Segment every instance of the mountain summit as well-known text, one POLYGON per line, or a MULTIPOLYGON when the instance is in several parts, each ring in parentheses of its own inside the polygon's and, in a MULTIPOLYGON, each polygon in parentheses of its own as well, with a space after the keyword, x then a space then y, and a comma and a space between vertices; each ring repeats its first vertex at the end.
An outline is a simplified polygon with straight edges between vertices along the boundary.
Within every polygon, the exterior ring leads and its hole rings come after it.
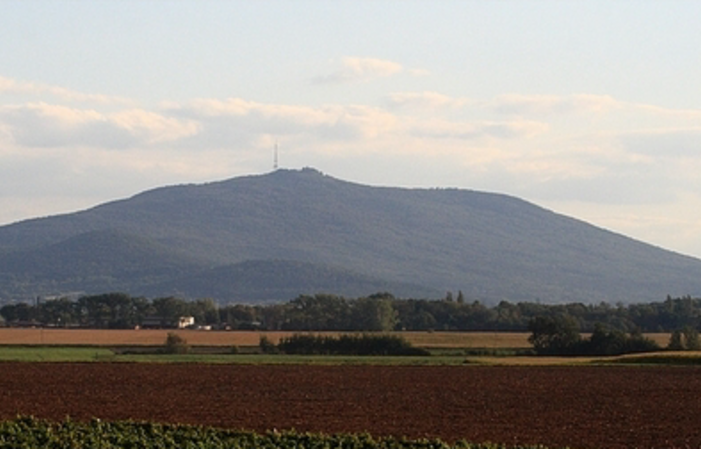
POLYGON ((517 198, 504 195, 457 189, 413 189, 365 186, 336 179, 313 169, 285 170, 198 185, 183 185, 159 188, 76 213, 24 221, 0 227, 0 298, 19 299, 76 291, 94 293, 118 290, 135 295, 177 295, 190 298, 212 297, 222 303, 293 299, 296 295, 324 292, 356 296, 387 290, 403 297, 442 297, 446 291, 462 290, 467 299, 492 303, 500 301, 585 302, 634 302, 663 300, 666 295, 701 295, 701 260, 667 251, 547 210, 517 198))

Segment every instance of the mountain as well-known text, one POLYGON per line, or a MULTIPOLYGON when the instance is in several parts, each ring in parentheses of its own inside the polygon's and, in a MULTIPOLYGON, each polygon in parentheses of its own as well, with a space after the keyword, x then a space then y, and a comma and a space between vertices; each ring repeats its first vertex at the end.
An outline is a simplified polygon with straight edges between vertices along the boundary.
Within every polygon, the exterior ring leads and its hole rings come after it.
POLYGON ((138 292, 148 285, 202 270, 206 265, 149 239, 136 236, 113 230, 102 230, 83 233, 59 242, 0 255, 0 284, 2 291, 29 298, 52 293, 85 291, 90 292, 131 291, 138 292))
POLYGON ((448 290, 462 290, 467 299, 492 303, 500 301, 585 302, 636 302, 661 300, 667 295, 701 295, 701 260, 667 251, 553 212, 514 197, 459 189, 412 189, 366 186, 338 180, 312 169, 278 171, 205 184, 163 187, 76 213, 24 221, 0 227, 0 297, 11 298, 31 294, 56 294, 68 289, 95 293, 118 289, 133 294, 164 295, 177 293, 189 297, 213 296, 220 301, 288 300, 300 293, 330 292, 350 296, 388 289, 399 296, 440 297, 448 290))
POLYGON ((415 295, 422 297, 436 297, 440 292, 414 284, 388 281, 330 266, 322 266, 306 262, 273 260, 252 260, 236 264, 221 266, 199 272, 177 279, 154 285, 146 289, 146 294, 151 296, 168 295, 182 297, 243 298, 249 302, 263 302, 281 298, 292 299, 302 294, 321 293, 337 294, 341 292, 348 297, 359 297, 378 292, 391 292, 400 297, 415 295))

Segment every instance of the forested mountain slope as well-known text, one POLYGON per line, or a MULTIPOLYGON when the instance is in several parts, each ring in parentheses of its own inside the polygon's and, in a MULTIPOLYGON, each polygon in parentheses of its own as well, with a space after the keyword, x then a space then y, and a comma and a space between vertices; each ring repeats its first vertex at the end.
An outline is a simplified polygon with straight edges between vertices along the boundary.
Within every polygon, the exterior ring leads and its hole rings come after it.
MULTIPOLYGON (((209 291, 227 294, 226 267, 248 261, 287 261, 300 270, 300 277, 329 278, 328 270, 346 271, 348 276, 364 276, 373 285, 401 286, 403 295, 423 297, 429 293, 462 290, 468 300, 496 301, 591 302, 634 302, 660 300, 667 296, 701 295, 701 261, 648 245, 505 195, 454 189, 411 189, 365 186, 338 180, 311 169, 280 170, 265 175, 241 177, 207 184, 163 187, 77 213, 24 221, 0 228, 0 295, 5 298, 18 294, 16 284, 30 277, 62 290, 59 269, 34 261, 31 269, 17 272, 17 261, 41 257, 46 251, 69 247, 64 256, 52 253, 52 259, 88 258, 84 250, 74 251, 66 242, 91 236, 91 244, 99 246, 100 236, 136 239, 141 243, 126 244, 130 254, 103 255, 92 265, 94 272, 121 273, 120 289, 137 295, 142 290, 153 294, 181 291, 194 298, 211 295, 193 286, 205 278, 218 285, 209 291), (156 271, 130 288, 125 266, 143 264, 145 272, 156 271), (200 279, 189 286, 181 284, 189 277, 200 279), (304 262, 318 268, 312 276, 304 262), (8 278, 15 278, 15 288, 6 284, 8 278)), ((266 276, 258 276, 258 286, 245 287, 249 293, 227 293, 246 297, 214 298, 224 302, 260 298, 271 282, 266 276)), ((357 295, 362 293, 338 286, 337 294, 357 295)), ((94 293, 100 282, 92 282, 85 290, 94 293)), ((335 284, 326 282, 324 290, 331 291, 335 284)), ((87 270, 75 261, 78 273, 87 270)), ((36 294, 61 293, 47 290, 36 294)), ((270 297, 281 301, 290 297, 270 297)), ((271 277, 277 271, 268 268, 271 277)))

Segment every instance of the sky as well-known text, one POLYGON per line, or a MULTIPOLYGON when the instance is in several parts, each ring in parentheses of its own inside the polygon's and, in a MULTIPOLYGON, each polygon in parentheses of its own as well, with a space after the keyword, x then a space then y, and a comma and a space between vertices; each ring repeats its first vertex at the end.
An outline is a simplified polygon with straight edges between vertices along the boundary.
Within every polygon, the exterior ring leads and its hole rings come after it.
POLYGON ((0 11, 0 225, 26 219, 76 211, 164 185, 207 182, 272 171, 276 143, 280 168, 313 167, 333 177, 368 185, 409 187, 454 187, 513 195, 549 209, 676 252, 701 258, 701 31, 701 1, 585 0, 304 1, 124 0, 115 1, 4 0, 0 11))

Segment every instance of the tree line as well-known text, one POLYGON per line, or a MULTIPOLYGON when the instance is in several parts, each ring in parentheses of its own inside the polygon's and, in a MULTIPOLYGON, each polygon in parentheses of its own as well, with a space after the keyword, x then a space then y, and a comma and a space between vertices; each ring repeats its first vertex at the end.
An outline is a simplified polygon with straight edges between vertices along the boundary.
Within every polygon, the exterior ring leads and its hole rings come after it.
POLYGON ((387 331, 396 330, 419 331, 529 331, 529 324, 538 317, 569 320, 582 332, 593 333, 598 326, 626 333, 635 332, 672 332, 686 328, 701 329, 701 299, 688 296, 677 298, 668 297, 660 302, 627 305, 602 303, 589 305, 580 303, 549 305, 532 302, 511 303, 503 301, 491 307, 477 301, 466 301, 460 291, 455 299, 451 293, 440 300, 417 299, 399 299, 388 293, 380 293, 358 298, 347 298, 329 294, 301 295, 286 303, 258 305, 236 304, 220 305, 210 299, 189 301, 173 297, 150 299, 119 293, 83 296, 77 299, 61 298, 30 304, 25 303, 7 304, 0 308, 0 315, 9 323, 35 323, 39 325, 60 327, 131 328, 142 325, 151 317, 160 317, 166 322, 173 322, 182 316, 194 316, 197 324, 233 329, 287 330, 292 331, 387 331))

